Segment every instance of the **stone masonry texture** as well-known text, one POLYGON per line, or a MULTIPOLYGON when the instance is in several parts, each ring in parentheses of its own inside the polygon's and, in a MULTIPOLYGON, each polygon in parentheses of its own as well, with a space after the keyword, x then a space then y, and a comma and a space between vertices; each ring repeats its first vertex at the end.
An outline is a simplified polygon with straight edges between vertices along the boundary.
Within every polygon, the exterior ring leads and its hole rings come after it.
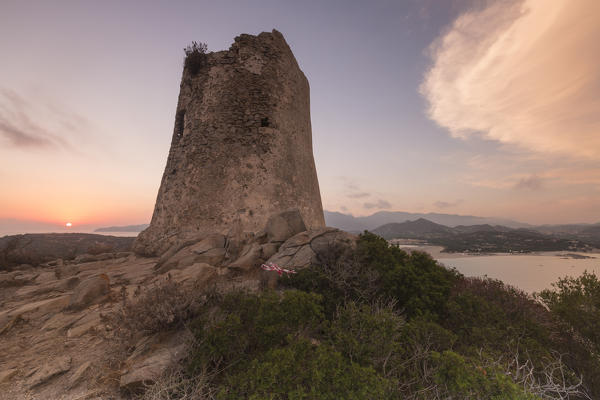
POLYGON ((299 209, 308 230, 323 227, 324 217, 313 155, 308 82, 282 34, 275 30, 255 36, 244 34, 237 37, 229 50, 206 54, 199 69, 195 72, 188 66, 184 67, 171 146, 150 226, 139 235, 133 249, 142 255, 160 255, 172 246, 201 238, 211 233, 230 235, 243 232, 256 232, 263 229, 270 214, 290 209, 299 209))

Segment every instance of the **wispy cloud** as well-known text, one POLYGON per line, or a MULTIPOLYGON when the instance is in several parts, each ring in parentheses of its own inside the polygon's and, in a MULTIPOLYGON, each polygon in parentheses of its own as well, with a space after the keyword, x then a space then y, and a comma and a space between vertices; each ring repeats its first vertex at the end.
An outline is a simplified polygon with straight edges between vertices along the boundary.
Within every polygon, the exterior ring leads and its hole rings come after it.
POLYGON ((455 207, 463 203, 464 199, 456 199, 458 200, 452 202, 442 201, 438 201, 434 202, 434 206, 440 209, 446 209, 450 208, 455 207))
POLYGON ((543 184, 544 180, 538 176, 534 175, 533 176, 522 178, 514 185, 514 188, 520 190, 538 190, 543 188, 543 184))
POLYGON ((347 197, 353 199, 358 199, 368 197, 370 196, 370 193, 364 192, 354 192, 356 193, 351 193, 347 194, 347 197))
POLYGON ((0 139, 10 146, 17 148, 59 149, 59 148, 72 150, 73 148, 68 138, 74 135, 80 135, 89 130, 89 124, 85 118, 49 102, 33 102, 11 90, 0 88, 0 139))
POLYGON ((563 153, 593 159, 600 156, 600 52, 596 51, 600 28, 600 3, 596 0, 526 0, 522 1, 498 1, 481 10, 467 12, 456 19, 450 28, 431 47, 432 66, 426 74, 420 90, 429 103, 428 115, 457 138, 466 138, 475 133, 503 143, 519 146, 535 152, 563 153))
POLYGON ((378 201, 374 202, 368 202, 363 204, 364 209, 388 209, 392 207, 391 203, 385 200, 379 199, 378 201))

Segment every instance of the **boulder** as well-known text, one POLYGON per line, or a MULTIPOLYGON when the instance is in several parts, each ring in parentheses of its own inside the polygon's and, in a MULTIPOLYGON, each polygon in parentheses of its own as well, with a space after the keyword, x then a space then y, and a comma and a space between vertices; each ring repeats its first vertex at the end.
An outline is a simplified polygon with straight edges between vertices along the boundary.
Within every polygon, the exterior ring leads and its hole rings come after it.
POLYGON ((75 265, 60 265, 62 266, 58 266, 56 270, 56 274, 59 279, 63 279, 68 278, 74 276, 79 272, 79 268, 75 265))
POLYGON ((281 247, 281 243, 266 243, 262 245, 262 252, 265 259, 268 259, 278 252, 279 248, 281 247))
POLYGON ((214 248, 200 254, 196 253, 194 260, 195 263, 205 263, 217 266, 221 264, 225 258, 226 252, 225 248, 214 248))
POLYGON ((90 305, 99 300, 109 293, 110 290, 109 279, 106 274, 100 274, 100 275, 89 278, 83 281, 75 288, 74 293, 70 296, 69 308, 74 309, 81 309, 90 305))
POLYGON ((80 281, 78 277, 72 277, 67 279, 50 281, 36 286, 25 286, 16 291, 15 294, 18 297, 23 297, 36 296, 52 292, 63 292, 71 290, 77 286, 80 281))
POLYGON ((126 361, 127 367, 123 372, 120 378, 120 388, 126 392, 135 393, 140 391, 147 385, 152 384, 170 367, 182 360, 187 355, 186 347, 182 342, 181 336, 177 334, 164 340, 160 340, 158 336, 141 339, 136 346, 133 353, 126 361))
POLYGON ((115 257, 114 253, 100 253, 98 254, 82 254, 75 257, 74 262, 76 264, 86 263, 89 262, 102 261, 115 258, 115 257))
MULTIPOLYGON (((20 307, 9 311, 5 313, 8 317, 30 319, 42 317, 48 314, 60 311, 66 307, 69 303, 70 299, 69 295, 68 295, 37 301, 25 304, 20 307)), ((2 317, 0 313, 0 321, 2 317)))
POLYGON ((211 278, 217 275, 217 268, 211 265, 204 263, 195 263, 181 270, 177 269, 172 270, 158 278, 162 279, 166 277, 164 275, 170 275, 172 280, 177 283, 193 284, 196 283, 203 283, 207 281, 211 278))
POLYGON ((25 284, 27 282, 16 280, 15 278, 15 274, 13 273, 0 273, 0 288, 10 287, 13 286, 17 286, 25 284))
POLYGON ((100 314, 97 310, 94 312, 88 313, 81 318, 76 321, 67 331, 67 338, 75 338, 80 337, 87 333, 91 331, 97 331, 102 325, 100 314))
POLYGON ((58 278, 57 277, 54 271, 44 271, 46 272, 41 272, 35 279, 35 283, 38 284, 48 283, 49 282, 54 281, 58 278))
POLYGON ((40 329, 46 331, 57 330, 64 330, 69 328, 76 322, 84 316, 81 314, 73 314, 57 313, 48 320, 44 324, 40 329))
POLYGON ((225 248, 226 241, 226 237, 221 234, 212 234, 195 244, 190 247, 192 251, 197 254, 202 254, 212 249, 219 248, 225 248))
POLYGON ((268 241, 273 242, 283 242, 295 235, 306 230, 306 226, 298 209, 284 211, 273 215, 268 220, 264 231, 267 233, 268 241))
POLYGON ((57 376, 62 374, 70 370, 72 360, 70 356, 63 356, 55 359, 39 368, 28 381, 28 386, 30 389, 45 383, 57 376))
POLYGON ((10 381, 12 377, 14 377, 18 372, 19 371, 15 368, 9 368, 11 369, 7 369, 0 372, 0 384, 3 383, 10 381))
POLYGON ((178 250, 175 248, 169 250, 160 259, 156 267, 159 273, 164 273, 176 268, 186 267, 198 263, 204 263, 212 265, 217 265, 221 264, 225 257, 226 253, 225 244, 226 246, 226 239, 224 235, 218 234, 214 234, 208 236, 202 240, 192 244, 188 244, 178 250))
POLYGON ((268 259, 268 263, 272 263, 281 267, 292 268, 304 268, 320 262, 327 258, 330 252, 335 249, 337 252, 341 248, 352 248, 356 246, 357 237, 343 231, 333 228, 321 228, 300 233, 292 237, 282 244, 278 252, 268 259))
POLYGON ((266 260, 264 256, 263 257, 262 246, 256 242, 252 244, 246 245, 242 251, 241 256, 233 262, 228 265, 228 267, 233 268, 245 270, 249 270, 257 267, 266 260))
POLYGON ((92 364, 91 361, 86 361, 77 368, 73 374, 69 378, 69 387, 72 388, 78 385, 82 380, 85 374, 89 371, 92 364))

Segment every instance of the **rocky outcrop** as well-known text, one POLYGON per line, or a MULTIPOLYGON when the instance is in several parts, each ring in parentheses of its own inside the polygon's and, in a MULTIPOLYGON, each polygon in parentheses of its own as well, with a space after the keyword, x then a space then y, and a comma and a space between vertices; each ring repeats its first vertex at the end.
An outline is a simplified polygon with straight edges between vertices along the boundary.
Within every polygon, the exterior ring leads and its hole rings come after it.
POLYGON ((139 235, 133 249, 141 255, 161 255, 173 246, 179 247, 187 241, 198 241, 212 232, 234 237, 240 232, 256 232, 263 228, 272 214, 294 208, 298 210, 308 229, 324 227, 323 211, 313 156, 308 83, 281 33, 274 31, 256 36, 244 35, 237 37, 229 50, 206 54, 197 70, 184 67, 171 146, 150 226, 139 235))
POLYGON ((34 266, 59 259, 64 260, 69 260, 84 254, 92 256, 102 253, 109 253, 129 251, 134 240, 134 237, 118 237, 92 234, 72 233, 54 233, 50 234, 29 234, 0 237, 0 271, 9 269, 24 264, 34 266))
POLYGON ((74 309, 81 309, 93 303, 109 293, 110 288, 108 275, 104 274, 100 274, 100 275, 89 278, 81 282, 75 289, 70 298, 69 304, 69 308, 74 309))
POLYGON ((72 358, 69 356, 62 356, 48 362, 41 366, 33 375, 29 380, 28 385, 30 389, 47 382, 53 378, 66 372, 71 369, 72 358))
POLYGON ((186 346, 181 334, 177 335, 173 335, 163 338, 156 336, 143 338, 137 343, 133 352, 125 362, 126 366, 120 378, 120 388, 124 391, 130 393, 139 392, 146 385, 154 383, 167 369, 183 359, 186 354, 186 346))
POLYGON ((319 263, 325 261, 330 256, 332 252, 339 252, 344 250, 344 248, 352 248, 356 246, 357 237, 353 235, 335 228, 323 228, 300 233, 292 237, 282 244, 277 253, 272 256, 268 261, 268 263, 287 268, 305 268, 319 263))
MULTIPOLYGON (((54 266, 29 267, 1 274, 0 281, 9 282, 0 289, 0 384, 0 398, 16 400, 26 398, 46 399, 105 398, 119 399, 118 386, 101 383, 101 379, 115 380, 106 374, 113 374, 106 364, 106 354, 111 352, 115 344, 111 339, 111 328, 106 319, 121 304, 117 301, 124 292, 130 299, 140 287, 152 287, 157 279, 155 269, 156 259, 139 258, 123 253, 121 258, 114 256, 109 259, 76 264, 50 263, 54 266)), ((173 275, 177 282, 187 283, 197 279, 205 279, 213 267, 204 264, 185 269, 173 275)))
POLYGON ((254 291, 265 285, 276 288, 278 273, 261 270, 261 264, 268 261, 284 268, 297 269, 320 263, 334 251, 355 246, 355 237, 331 227, 297 232, 305 226, 297 211, 287 210, 271 216, 261 231, 253 232, 239 232, 232 236, 211 234, 198 241, 185 243, 162 258, 144 258, 125 253, 87 262, 52 262, 43 267, 29 267, 1 274, 0 309, 0 378, 0 392, 12 389, 15 395, 4 395, 8 399, 19 399, 28 391, 40 398, 78 398, 80 393, 119 399, 122 393, 134 392, 158 379, 161 374, 186 354, 180 332, 170 332, 140 339, 131 354, 121 353, 123 363, 118 372, 102 363, 115 344, 110 338, 114 328, 108 316, 120 308, 122 298, 134 299, 139 293, 168 281, 180 285, 181 290, 195 290, 208 287, 221 291, 240 289, 254 291), (208 259, 215 264, 201 262, 208 259))

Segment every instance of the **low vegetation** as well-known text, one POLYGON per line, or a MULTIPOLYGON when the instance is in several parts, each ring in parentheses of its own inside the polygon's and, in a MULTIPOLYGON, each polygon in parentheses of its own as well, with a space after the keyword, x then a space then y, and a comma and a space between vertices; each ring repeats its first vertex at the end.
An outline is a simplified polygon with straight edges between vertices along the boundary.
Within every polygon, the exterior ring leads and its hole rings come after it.
POLYGON ((191 75, 195 75, 199 72, 201 68, 205 66, 207 61, 207 47, 206 43, 199 42, 193 41, 192 44, 184 48, 185 57, 184 62, 184 69, 188 70, 191 75))
POLYGON ((158 314, 159 324, 143 322, 141 329, 167 329, 185 324, 195 338, 185 362, 173 369, 143 395, 146 399, 543 399, 600 399, 600 368, 598 326, 600 303, 600 281, 590 273, 576 279, 561 280, 554 289, 543 292, 537 300, 516 289, 492 279, 467 278, 442 266, 425 253, 407 253, 372 234, 366 233, 360 236, 356 250, 334 248, 323 264, 280 279, 281 291, 265 291, 261 293, 205 293, 189 314, 181 310, 181 300, 171 301, 173 320, 158 314))

